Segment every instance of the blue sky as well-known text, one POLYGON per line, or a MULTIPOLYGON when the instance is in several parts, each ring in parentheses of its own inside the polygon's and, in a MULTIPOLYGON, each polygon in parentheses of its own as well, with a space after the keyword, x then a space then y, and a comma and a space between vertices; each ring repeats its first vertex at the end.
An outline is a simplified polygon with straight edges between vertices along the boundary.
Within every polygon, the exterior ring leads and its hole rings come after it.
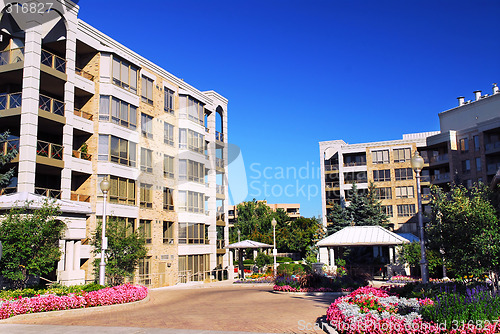
POLYGON ((192 0, 106 1, 87 0, 80 2, 80 18, 200 90, 214 90, 228 98, 229 141, 240 147, 246 168, 249 190, 248 198, 266 199, 271 203, 301 203, 301 214, 308 217, 321 214, 320 179, 316 169, 320 166, 318 141, 341 139, 351 143, 398 139, 405 133, 439 130, 438 113, 456 106, 458 95, 473 99, 473 90, 491 94, 491 83, 500 82, 500 1, 480 1, 325 1, 321 0, 239 1, 192 0))

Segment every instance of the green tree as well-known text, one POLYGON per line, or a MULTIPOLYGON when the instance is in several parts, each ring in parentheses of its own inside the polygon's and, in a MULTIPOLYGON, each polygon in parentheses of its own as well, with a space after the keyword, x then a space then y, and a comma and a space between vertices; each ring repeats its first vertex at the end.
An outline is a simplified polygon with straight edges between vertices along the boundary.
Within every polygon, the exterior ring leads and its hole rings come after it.
MULTIPOLYGON (((420 271, 421 250, 419 242, 411 242, 411 243, 400 245, 399 260, 404 263, 408 263, 409 266, 420 271)), ((441 255, 438 251, 431 249, 426 249, 426 257, 428 261, 428 267, 430 275, 437 276, 440 268, 443 264, 441 255)))
MULTIPOLYGON (((16 149, 12 149, 5 154, 2 152, 0 152, 0 169, 4 166, 17 156, 17 152, 18 153, 16 149)), ((14 168, 12 168, 4 173, 0 173, 0 186, 7 184, 14 174, 14 168)), ((5 132, 1 134, 0 135, 0 143, 2 143, 8 140, 10 136, 9 132, 5 132)))
POLYGON ((27 202, 23 207, 12 208, 3 218, 0 225, 0 241, 2 242, 3 252, 2 258, 0 261, 0 272, 3 277, 11 281, 15 288, 25 288, 30 275, 37 276, 46 275, 55 269, 55 263, 60 259, 61 253, 59 247, 59 241, 62 237, 66 225, 62 221, 56 218, 61 214, 59 208, 55 203, 55 201, 46 199, 39 208, 35 208, 31 202, 27 202))
MULTIPOLYGON (((106 227, 106 236, 108 239, 108 247, 105 253, 106 269, 106 279, 109 284, 114 285, 118 285, 124 282, 125 277, 133 275, 137 267, 140 260, 146 257, 147 251, 144 238, 137 233, 137 231, 134 232, 132 224, 113 216, 107 218, 106 227)), ((91 243, 94 249, 92 254, 96 255, 101 253, 102 227, 102 221, 99 221, 96 229, 92 236, 91 243)), ((100 260, 100 257, 96 257, 94 261, 94 271, 95 277, 98 277, 100 260)))
POLYGON ((452 185, 450 192, 446 193, 440 188, 435 186, 431 188, 431 218, 426 228, 426 233, 429 240, 429 248, 444 251, 445 263, 452 268, 459 275, 481 275, 487 273, 497 282, 500 269, 500 226, 495 207, 491 204, 491 194, 485 185, 481 184, 468 189, 461 185, 452 185))

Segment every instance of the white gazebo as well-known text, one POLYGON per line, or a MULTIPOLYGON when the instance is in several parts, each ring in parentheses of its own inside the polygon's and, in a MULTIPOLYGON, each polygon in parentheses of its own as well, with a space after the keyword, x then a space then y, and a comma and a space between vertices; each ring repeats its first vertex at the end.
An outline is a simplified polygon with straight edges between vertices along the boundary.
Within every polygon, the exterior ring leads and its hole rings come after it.
POLYGON ((240 278, 244 278, 244 273, 243 258, 241 249, 254 249, 273 248, 273 245, 271 245, 251 240, 244 240, 239 242, 231 244, 225 247, 225 248, 232 249, 238 249, 238 257, 239 274, 240 278))
POLYGON ((410 243, 411 241, 404 237, 388 230, 380 226, 349 226, 317 242, 317 246, 319 246, 320 261, 335 270, 336 269, 334 247, 373 246, 374 257, 380 255, 382 246, 389 246, 389 262, 394 264, 395 250, 395 246, 401 245, 406 243, 410 243))

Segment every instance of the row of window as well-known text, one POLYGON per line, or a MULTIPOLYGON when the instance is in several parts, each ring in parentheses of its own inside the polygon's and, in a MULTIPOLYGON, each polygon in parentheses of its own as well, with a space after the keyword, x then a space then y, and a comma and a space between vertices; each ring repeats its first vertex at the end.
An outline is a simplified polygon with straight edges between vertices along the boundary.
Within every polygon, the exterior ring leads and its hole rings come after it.
MULTIPOLYGON (((416 213, 414 204, 400 204, 402 205, 397 205, 397 216, 400 217, 407 217, 414 216, 416 213)), ((390 217, 394 216, 393 210, 393 206, 392 205, 388 205, 386 206, 382 206, 382 210, 390 217)))
MULTIPOLYGON (((469 151, 469 139, 467 138, 461 138, 458 143, 459 149, 462 153, 465 153, 469 151)), ((480 151, 480 140, 478 135, 474 136, 473 137, 474 149, 476 152, 480 151)))
MULTIPOLYGON (((468 159, 462 161, 462 173, 466 174, 470 173, 471 169, 471 161, 468 159)), ((478 172, 482 171, 482 167, 481 158, 477 157, 478 158, 475 158, 476 171, 478 172)))
MULTIPOLYGON (((413 179, 413 170, 410 168, 400 168, 398 169, 394 169, 395 180, 399 181, 402 180, 409 180, 413 179)), ((373 170, 373 179, 375 182, 379 182, 390 181, 391 179, 391 174, 390 169, 385 169, 383 170, 373 170)))
MULTIPOLYGON (((390 163, 389 150, 380 150, 372 151, 372 164, 386 164, 390 163)), ((393 149, 393 158, 395 163, 405 162, 411 159, 411 148, 402 148, 400 149, 393 149)))
MULTIPOLYGON (((414 198, 414 187, 412 186, 397 186, 399 187, 395 187, 395 197, 396 199, 405 198, 414 198)), ((386 199, 392 199, 392 191, 391 187, 382 187, 380 188, 376 188, 375 190, 375 194, 377 198, 377 199, 381 200, 386 199)))

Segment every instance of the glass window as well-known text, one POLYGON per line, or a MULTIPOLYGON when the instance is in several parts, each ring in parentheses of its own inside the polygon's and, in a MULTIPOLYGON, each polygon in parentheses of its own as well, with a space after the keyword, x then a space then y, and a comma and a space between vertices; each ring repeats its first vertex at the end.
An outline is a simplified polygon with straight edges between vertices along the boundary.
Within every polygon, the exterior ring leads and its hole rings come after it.
POLYGON ((132 167, 136 167, 136 144, 121 138, 109 135, 99 135, 99 160, 108 161, 132 167))
POLYGON ((480 151, 480 143, 479 136, 475 135, 477 136, 473 136, 474 145, 475 151, 480 151))
POLYGON ((186 180, 187 178, 187 160, 182 159, 180 160, 179 161, 179 180, 186 180))
POLYGON ((406 217, 415 215, 415 205, 413 204, 404 204, 400 205, 397 205, 398 216, 401 217, 406 217))
POLYGON ((164 111, 168 113, 174 114, 174 91, 171 90, 165 87, 164 90, 164 111))
POLYGON ((143 137, 149 138, 153 138, 153 117, 149 115, 142 113, 141 114, 141 132, 143 137))
POLYGON ((152 208, 152 186, 151 184, 147 184, 141 183, 140 186, 140 206, 143 208, 152 208))
POLYGON ((395 169, 395 179, 398 180, 409 180, 413 179, 413 170, 410 168, 403 168, 399 169, 395 169))
POLYGON ((209 241, 206 237, 207 225, 200 223, 179 223, 179 236, 178 240, 179 244, 205 244, 209 241))
POLYGON ((389 163, 389 150, 380 150, 378 151, 372 151, 372 163, 375 164, 385 164, 389 163))
POLYGON ((204 105, 199 101, 189 96, 185 96, 187 108, 187 112, 181 114, 181 116, 189 119, 199 124, 204 125, 204 105))
POLYGON ((114 84, 134 93, 135 95, 137 92, 137 67, 136 67, 121 59, 114 55, 113 54, 113 59, 112 63, 113 69, 112 68, 113 77, 112 81, 114 84))
POLYGON ((150 220, 142 220, 142 218, 139 222, 139 235, 145 238, 146 243, 150 244, 152 241, 152 221, 150 220))
POLYGON ((470 173, 471 168, 470 167, 470 161, 468 158, 467 160, 463 160, 462 163, 462 172, 468 174, 466 173, 470 173))
POLYGON ((482 167, 481 158, 477 158, 475 159, 476 161, 476 171, 478 172, 482 171, 482 167))
POLYGON ((395 149, 393 150, 394 158, 394 162, 396 163, 409 161, 411 158, 411 149, 409 148, 404 148, 400 149, 395 149))
POLYGON ((153 105, 153 80, 145 76, 142 76, 141 87, 141 98, 143 102, 153 105))
POLYGON ((392 197, 391 187, 383 187, 381 188, 376 188, 375 190, 375 194, 377 198, 378 199, 380 200, 385 199, 391 199, 392 197))
POLYGON ((152 150, 141 148, 141 170, 148 173, 152 173, 153 171, 152 165, 153 167, 152 158, 153 154, 152 150))
POLYGON ((469 148, 468 142, 468 138, 463 138, 459 140, 459 148, 461 152, 468 152, 469 148))
POLYGON ((171 146, 174 146, 174 126, 170 124, 165 122, 164 125, 164 143, 171 146))
POLYGON ((393 207, 392 205, 389 205, 385 206, 381 206, 382 210, 387 216, 392 217, 393 217, 393 207))
POLYGON ((137 108, 134 106, 116 98, 104 95, 100 95, 99 114, 99 121, 109 121, 111 122, 136 131, 137 125, 137 108))
POLYGON ((168 178, 174 178, 174 157, 166 155, 164 155, 164 164, 163 162, 164 170, 164 176, 168 178))
POLYGON ((166 244, 170 244, 174 243, 174 222, 168 221, 163 221, 163 243, 166 244))
POLYGON ((395 188, 396 196, 396 198, 414 198, 414 191, 413 186, 400 186, 395 188))
POLYGON ((175 210, 174 209, 173 194, 173 190, 170 188, 164 187, 163 194, 163 206, 164 210, 171 211, 175 210))
POLYGON ((373 178, 375 182, 379 182, 390 181, 390 170, 388 169, 384 169, 386 170, 373 170, 373 178))
MULTIPOLYGON (((108 199, 110 203, 113 203, 129 205, 136 205, 136 192, 135 188, 136 184, 134 180, 113 176, 107 175, 110 182, 110 189, 108 193, 108 199)), ((99 185, 104 177, 103 175, 99 175, 98 180, 99 185)))

